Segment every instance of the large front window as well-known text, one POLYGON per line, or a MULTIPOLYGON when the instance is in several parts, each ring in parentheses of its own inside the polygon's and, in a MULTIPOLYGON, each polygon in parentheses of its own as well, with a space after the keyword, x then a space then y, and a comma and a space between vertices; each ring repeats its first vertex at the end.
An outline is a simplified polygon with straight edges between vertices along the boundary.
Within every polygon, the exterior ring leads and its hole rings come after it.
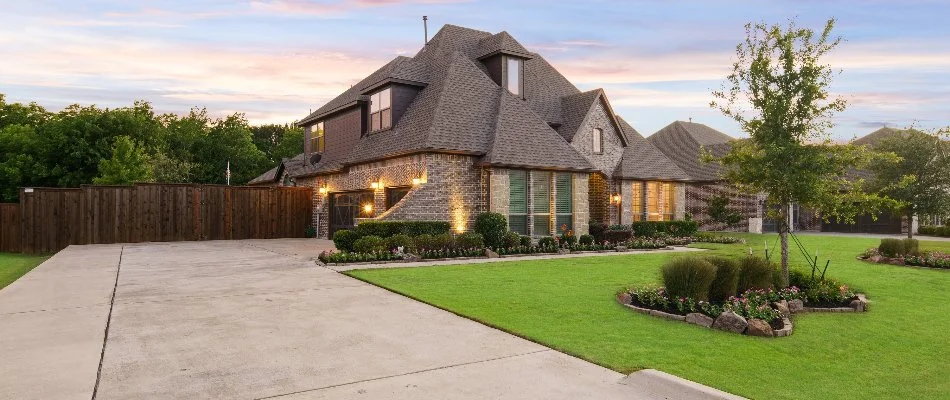
POLYGON ((631 205, 632 221, 642 221, 644 216, 644 194, 643 190, 644 182, 636 181, 632 185, 632 201, 631 205))
POLYGON ((651 221, 666 221, 674 219, 675 207, 675 184, 667 182, 658 182, 652 181, 646 183, 647 219, 651 221))
POLYGON ((507 57, 506 60, 506 74, 505 85, 508 91, 515 95, 521 95, 522 77, 522 72, 523 60, 517 58, 507 57))
POLYGON ((321 121, 311 127, 311 148, 313 152, 318 153, 323 153, 325 149, 325 137, 324 122, 321 121))
POLYGON ((521 170, 509 170, 508 174, 509 178, 509 229, 514 232, 524 235, 528 234, 527 219, 527 171, 521 170))
POLYGON ((556 226, 556 230, 560 233, 574 230, 573 223, 573 173, 558 173, 556 176, 555 188, 556 192, 555 200, 556 226))
POLYGON ((532 195, 533 233, 536 236, 546 236, 551 234, 551 178, 552 174, 549 172, 533 171, 531 189, 532 195))
POLYGON ((388 129, 392 127, 391 90, 389 87, 371 95, 370 114, 370 119, 371 123, 370 130, 373 131, 388 129))

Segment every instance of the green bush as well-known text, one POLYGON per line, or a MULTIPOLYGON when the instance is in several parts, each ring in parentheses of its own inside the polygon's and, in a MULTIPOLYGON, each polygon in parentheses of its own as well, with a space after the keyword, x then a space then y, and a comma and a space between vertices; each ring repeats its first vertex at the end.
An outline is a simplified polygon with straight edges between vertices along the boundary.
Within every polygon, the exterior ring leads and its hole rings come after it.
POLYGON ((743 293, 748 290, 753 289, 761 289, 766 290, 772 287, 773 279, 773 275, 775 268, 772 263, 762 258, 754 256, 746 256, 740 260, 740 266, 737 293, 743 293))
POLYGON ((619 244, 627 242, 632 236, 632 231, 628 230, 607 230, 604 235, 604 240, 610 243, 615 244, 619 244))
POLYGON ((804 271, 791 269, 789 272, 789 286, 794 286, 800 288, 804 288, 809 286, 811 281, 811 276, 804 271))
POLYGON ((938 226, 920 226, 918 229, 918 234, 923 235, 935 235, 938 226))
POLYGON ((593 244, 595 241, 594 235, 586 234, 585 235, 581 235, 579 238, 579 243, 582 245, 589 245, 593 244))
POLYGON ((920 253, 919 244, 919 240, 910 238, 906 238, 902 240, 903 246, 903 251, 904 249, 903 255, 919 255, 920 253))
POLYGON ((589 231, 590 235, 594 237, 597 242, 602 242, 604 239, 604 235, 608 227, 604 224, 600 222, 589 222, 589 231))
POLYGON ((435 249, 434 244, 433 236, 428 234, 423 234, 412 238, 413 242, 413 246, 416 251, 429 250, 435 249))
POLYGON ((399 234, 403 234, 412 237, 423 234, 436 235, 449 233, 451 227, 449 222, 441 221, 366 221, 357 225, 356 232, 362 236, 376 236, 384 238, 399 234))
POLYGON ((317 231, 315 227, 313 226, 308 226, 305 230, 304 236, 307 238, 313 238, 317 236, 317 231))
POLYGON ((455 239, 455 243, 457 247, 464 249, 481 249, 485 247, 485 243, 483 235, 475 232, 467 232, 457 236, 455 239))
POLYGON ((716 273, 709 290, 709 301, 726 301, 730 297, 736 295, 738 290, 739 272, 739 266, 738 262, 732 259, 724 257, 708 257, 707 260, 716 267, 716 273))
POLYGON ((656 237, 663 234, 678 237, 686 237, 693 236, 698 230, 698 222, 694 221, 678 220, 673 221, 638 221, 631 224, 630 227, 634 236, 641 237, 656 237))
POLYGON ((390 237, 383 239, 385 240, 386 248, 389 250, 393 250, 403 246, 403 252, 409 252, 412 250, 413 244, 412 238, 407 235, 403 234, 397 234, 390 237))
POLYGON ((454 239, 451 234, 446 233, 444 234, 436 235, 432 237, 432 241, 433 249, 449 249, 454 248, 455 243, 454 239))
POLYGON ((385 240, 381 237, 369 235, 371 236, 367 236, 361 237, 354 242, 353 247, 353 251, 357 253, 367 253, 387 251, 385 240))
POLYGON ((532 245, 532 240, 530 236, 525 235, 521 235, 519 236, 520 246, 529 247, 532 245))
POLYGON ((946 226, 939 226, 935 225, 927 226, 923 226, 919 227, 918 232, 920 235, 937 236, 946 237, 950 237, 950 221, 949 219, 946 226))
POLYGON ((520 245, 520 235, 515 232, 509 231, 502 237, 502 241, 501 248, 511 248, 516 247, 520 245))
POLYGON ((558 236, 558 243, 563 247, 567 247, 572 246, 577 243, 577 237, 571 233, 565 233, 558 236))
POLYGON ((538 246, 541 247, 545 248, 556 247, 556 242, 553 237, 543 237, 538 240, 538 246))
POLYGON ((497 248, 503 245, 503 239, 508 229, 508 223, 506 217, 500 213, 486 212, 477 215, 473 229, 473 231, 482 235, 487 246, 493 248, 497 248))
POLYGON ((359 234, 353 231, 347 230, 340 230, 335 232, 332 239, 334 243, 337 250, 340 251, 352 252, 354 243, 360 238, 359 234))
POLYGON ((668 261, 661 269, 662 276, 666 291, 671 298, 689 298, 699 301, 708 301, 711 284, 716 276, 716 267, 705 259, 697 257, 680 257, 668 261))
POLYGON ((897 257, 905 253, 904 246, 904 242, 900 239, 887 238, 881 240, 878 249, 881 255, 888 257, 897 257))

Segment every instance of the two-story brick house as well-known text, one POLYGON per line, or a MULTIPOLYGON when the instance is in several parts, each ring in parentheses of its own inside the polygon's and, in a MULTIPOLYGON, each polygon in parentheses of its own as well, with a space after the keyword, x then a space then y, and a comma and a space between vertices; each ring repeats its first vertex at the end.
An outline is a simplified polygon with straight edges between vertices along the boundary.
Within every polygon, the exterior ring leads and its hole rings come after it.
POLYGON ((304 153, 284 162, 254 180, 250 184, 315 186, 314 219, 320 237, 327 237, 337 230, 352 227, 359 218, 394 220, 442 220, 451 222, 459 232, 470 228, 477 213, 491 211, 505 214, 513 231, 536 236, 552 235, 565 226, 579 234, 587 233, 590 220, 613 224, 642 220, 682 219, 685 213, 685 183, 690 177, 613 111, 607 94, 600 89, 581 92, 540 55, 529 51, 506 32, 495 34, 446 24, 414 57, 397 57, 297 123, 305 129, 304 153))

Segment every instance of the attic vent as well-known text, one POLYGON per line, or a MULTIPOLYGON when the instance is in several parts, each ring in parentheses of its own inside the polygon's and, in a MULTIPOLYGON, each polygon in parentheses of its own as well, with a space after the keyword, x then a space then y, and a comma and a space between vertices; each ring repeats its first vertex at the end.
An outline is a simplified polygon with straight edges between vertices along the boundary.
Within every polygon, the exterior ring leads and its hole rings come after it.
POLYGON ((309 159, 311 165, 319 163, 322 157, 322 155, 320 154, 313 154, 312 156, 311 154, 310 161, 309 159))

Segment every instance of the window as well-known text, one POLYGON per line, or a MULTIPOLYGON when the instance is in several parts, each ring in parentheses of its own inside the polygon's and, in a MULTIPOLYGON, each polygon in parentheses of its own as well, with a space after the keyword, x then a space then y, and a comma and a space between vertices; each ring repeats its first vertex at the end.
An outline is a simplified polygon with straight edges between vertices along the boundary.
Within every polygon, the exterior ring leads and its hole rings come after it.
POLYGON ((391 93, 391 88, 387 88, 371 95, 370 116, 371 125, 370 126, 370 131, 377 131, 391 128, 392 124, 391 93))
POLYGON ((531 174, 532 178, 531 186, 532 200, 533 228, 532 234, 535 236, 546 236, 551 235, 551 180, 552 174, 548 172, 533 171, 531 174))
POLYGON ((667 221, 673 219, 675 210, 675 184, 667 182, 647 182, 647 219, 651 221, 667 221))
POLYGON ((407 195, 411 188, 412 187, 396 187, 392 188, 386 188, 386 208, 387 210, 391 208, 400 201, 407 195))
POLYGON ((522 170, 509 170, 509 229, 514 232, 524 235, 528 233, 527 226, 527 172, 522 170))
POLYGON ((522 73, 523 60, 516 58, 506 57, 506 73, 505 86, 508 91, 515 95, 521 95, 522 73))
POLYGON ((323 153, 325 150, 325 136, 324 123, 325 122, 321 121, 311 127, 311 151, 317 153, 323 153))
POLYGON ((631 207, 632 217, 632 221, 642 221, 644 216, 643 215, 644 209, 643 204, 644 200, 643 191, 644 182, 636 181, 632 185, 632 200, 631 207))
POLYGON ((595 128, 592 133, 592 137, 593 145, 592 143, 593 153, 598 154, 603 154, 603 130, 599 128, 595 128))
POLYGON ((573 173, 557 173, 555 180, 555 188, 556 192, 555 201, 555 220, 557 233, 561 233, 574 230, 573 223, 573 173))

